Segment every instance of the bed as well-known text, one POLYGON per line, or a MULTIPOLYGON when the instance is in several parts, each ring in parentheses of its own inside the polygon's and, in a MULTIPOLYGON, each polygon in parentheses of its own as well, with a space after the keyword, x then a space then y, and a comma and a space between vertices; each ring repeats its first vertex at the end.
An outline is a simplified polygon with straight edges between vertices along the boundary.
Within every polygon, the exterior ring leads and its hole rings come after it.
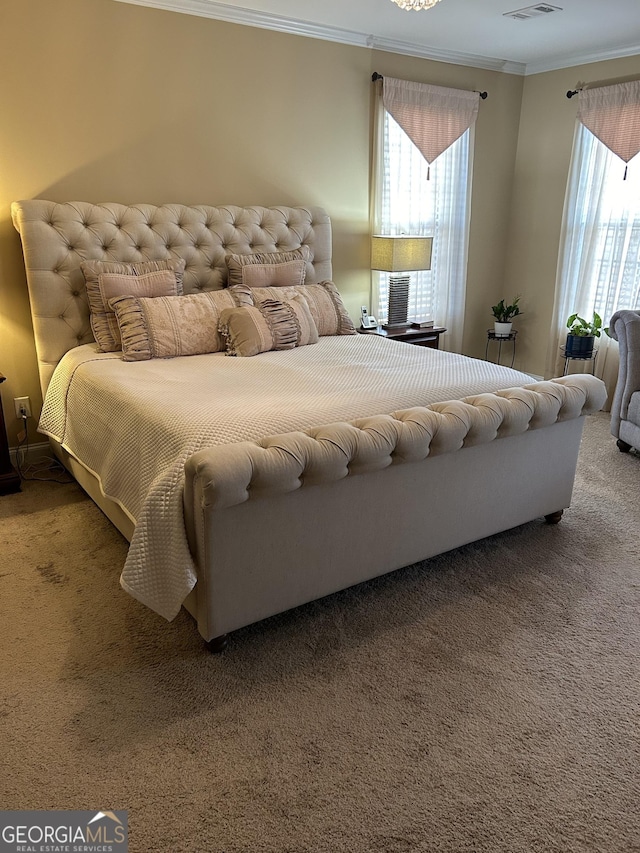
POLYGON ((331 224, 325 211, 316 207, 263 207, 101 204, 28 200, 12 204, 12 217, 22 242, 44 405, 39 426, 66 467, 131 543, 119 582, 126 591, 170 621, 185 606, 211 650, 223 649, 232 631, 388 572, 538 518, 556 522, 570 503, 584 416, 601 408, 606 397, 603 382, 587 374, 566 377, 534 383, 527 374, 479 360, 384 339, 375 335, 323 334, 314 344, 232 359, 222 351, 125 363, 120 351, 99 352, 93 335, 83 265, 95 261, 181 263, 183 295, 221 292, 229 282, 229 258, 303 251, 304 287, 332 280, 331 224))

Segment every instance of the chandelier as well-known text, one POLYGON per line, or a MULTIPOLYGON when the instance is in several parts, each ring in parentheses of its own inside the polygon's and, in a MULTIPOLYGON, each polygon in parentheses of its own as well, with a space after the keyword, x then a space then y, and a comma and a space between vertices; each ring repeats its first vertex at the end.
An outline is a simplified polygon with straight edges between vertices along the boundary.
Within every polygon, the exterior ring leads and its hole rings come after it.
POLYGON ((391 0, 401 8, 407 10, 415 10, 417 11, 434 7, 440 0, 391 0))

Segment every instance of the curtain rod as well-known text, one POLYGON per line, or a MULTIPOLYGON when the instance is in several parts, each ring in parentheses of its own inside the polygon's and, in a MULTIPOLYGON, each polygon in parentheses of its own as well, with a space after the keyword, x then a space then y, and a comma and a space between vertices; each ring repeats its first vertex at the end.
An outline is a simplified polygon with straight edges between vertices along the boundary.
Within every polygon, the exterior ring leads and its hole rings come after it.
MULTIPOLYGON (((372 82, 376 82, 378 80, 384 80, 383 76, 377 72, 372 73, 372 82)), ((489 94, 485 91, 483 92, 477 92, 482 100, 486 99, 489 94)), ((472 90, 475 91, 477 90, 472 90)))
POLYGON ((633 83, 637 82, 639 78, 636 76, 619 78, 613 82, 610 80, 585 83, 578 82, 575 89, 566 92, 566 97, 570 99, 582 91, 597 88, 608 88, 612 86, 627 83, 633 83))

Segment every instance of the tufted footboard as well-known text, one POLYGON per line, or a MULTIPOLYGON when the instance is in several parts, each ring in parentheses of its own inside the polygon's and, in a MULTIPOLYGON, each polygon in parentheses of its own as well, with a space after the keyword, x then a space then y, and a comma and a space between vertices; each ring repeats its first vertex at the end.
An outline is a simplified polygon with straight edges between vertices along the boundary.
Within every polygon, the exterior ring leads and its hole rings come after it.
POLYGON ((394 413, 265 438, 260 443, 246 442, 207 449, 194 454, 186 464, 185 511, 191 546, 198 568, 196 596, 188 603, 206 640, 384 573, 562 509, 569 506, 584 415, 600 409, 605 399, 604 385, 592 376, 579 375, 394 413))

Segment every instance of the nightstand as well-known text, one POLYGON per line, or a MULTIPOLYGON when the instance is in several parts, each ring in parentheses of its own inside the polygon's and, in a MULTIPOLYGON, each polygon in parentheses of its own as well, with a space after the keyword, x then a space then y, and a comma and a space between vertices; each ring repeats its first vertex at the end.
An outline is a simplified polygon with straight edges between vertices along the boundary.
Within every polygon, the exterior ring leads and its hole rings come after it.
MULTIPOLYGON (((0 495, 19 491, 21 487, 20 482, 20 477, 14 468, 11 463, 2 405, 0 399, 0 495)), ((0 373, 0 383, 4 382, 6 377, 0 373)))
POLYGON ((395 328, 385 328, 379 325, 377 328, 371 329, 358 328, 358 332, 365 334, 374 334, 394 340, 405 342, 415 345, 437 349, 439 348, 439 339, 440 335, 447 331, 445 327, 433 327, 418 329, 410 326, 395 328))

